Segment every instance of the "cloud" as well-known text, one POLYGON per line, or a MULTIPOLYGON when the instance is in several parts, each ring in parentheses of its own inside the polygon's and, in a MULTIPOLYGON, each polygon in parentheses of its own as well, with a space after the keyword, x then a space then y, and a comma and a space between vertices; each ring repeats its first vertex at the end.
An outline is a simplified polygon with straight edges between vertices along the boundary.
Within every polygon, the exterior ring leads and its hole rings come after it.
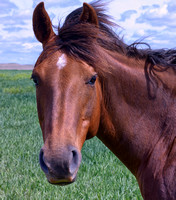
POLYGON ((158 0, 152 1, 154 0, 147 0, 149 1, 141 0, 129 1, 128 4, 125 0, 123 1, 116 1, 112 2, 109 6, 110 13, 115 17, 115 21, 123 28, 124 41, 128 44, 130 44, 137 40, 142 40, 149 43, 152 48, 174 48, 176 45, 174 45, 172 38, 176 37, 176 33, 175 29, 176 23, 175 24, 176 18, 176 2, 169 0, 164 0, 162 1, 158 0), (171 33, 168 35, 168 31, 171 33))
POLYGON ((31 0, 24 1, 20 0, 10 0, 11 3, 15 4, 18 10, 27 10, 32 8, 33 1, 31 0))
MULTIPOLYGON (((48 1, 44 1, 46 5, 46 6, 51 7, 58 7, 63 8, 72 6, 79 5, 80 3, 80 1, 78 0, 73 0, 75 1, 71 0, 63 0, 65 1, 61 0, 52 0, 48 1)), ((33 2, 33 7, 35 7, 40 1, 41 3, 41 0, 37 0, 33 2)))
POLYGON ((142 6, 140 10, 139 9, 140 15, 136 18, 135 22, 136 26, 138 26, 149 27, 144 30, 146 36, 148 36, 146 40, 148 42, 152 45, 152 48, 175 48, 176 46, 173 42, 176 37, 176 26, 175 22, 176 18, 176 14, 174 8, 176 8, 176 4, 172 1, 163 1, 162 3, 158 4, 153 4, 145 6, 142 6))
POLYGON ((0 12, 0 16, 5 15, 3 14, 7 15, 8 14, 13 10, 17 8, 16 5, 8 0, 1 0, 0 3, 0 9, 1 7, 0 12))
POLYGON ((176 27, 175 18, 176 20, 176 13, 174 9, 176 9, 176 3, 174 3, 171 1, 172 2, 168 4, 164 3, 160 5, 156 5, 156 4, 150 6, 144 7, 143 8, 143 12, 140 17, 136 19, 136 23, 146 23, 151 24, 154 26, 165 26, 176 27))
POLYGON ((155 26, 159 26, 161 25, 161 21, 162 23, 164 22, 160 20, 162 19, 163 21, 163 18, 165 22, 165 18, 168 18, 168 13, 167 4, 161 5, 162 6, 158 5, 154 5, 156 4, 150 6, 144 7, 143 8, 143 12, 140 17, 136 19, 136 22, 139 23, 145 23, 154 24, 155 26))
POLYGON ((27 43, 23 43, 22 45, 26 51, 30 51, 35 48, 36 51, 36 48, 40 47, 39 48, 42 46, 38 43, 40 42, 25 42, 27 43))
POLYGON ((132 17, 130 16, 137 13, 137 11, 135 10, 129 10, 125 11, 125 12, 121 14, 121 18, 120 21, 124 21, 129 18, 132 17))

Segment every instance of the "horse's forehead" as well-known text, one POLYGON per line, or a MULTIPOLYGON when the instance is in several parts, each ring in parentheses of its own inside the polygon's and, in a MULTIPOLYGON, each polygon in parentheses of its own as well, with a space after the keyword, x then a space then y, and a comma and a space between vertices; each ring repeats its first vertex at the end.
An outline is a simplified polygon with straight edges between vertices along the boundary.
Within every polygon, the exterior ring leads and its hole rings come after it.
POLYGON ((61 74, 66 73, 72 74, 73 70, 74 72, 74 77, 77 74, 83 74, 81 75, 86 74, 91 74, 95 71, 94 70, 91 66, 86 63, 82 61, 79 61, 72 59, 65 54, 66 53, 60 53, 60 52, 54 55, 54 60, 55 60, 57 69, 59 69, 58 72, 59 70, 61 74))
POLYGON ((56 64, 59 69, 63 69, 67 64, 67 58, 65 54, 64 53, 60 55, 59 56, 56 64))

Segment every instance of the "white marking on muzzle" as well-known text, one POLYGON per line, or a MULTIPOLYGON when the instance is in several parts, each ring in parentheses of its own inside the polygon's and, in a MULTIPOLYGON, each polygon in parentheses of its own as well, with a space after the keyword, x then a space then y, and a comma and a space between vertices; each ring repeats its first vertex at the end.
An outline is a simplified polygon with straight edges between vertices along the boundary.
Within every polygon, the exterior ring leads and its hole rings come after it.
POLYGON ((66 65, 67 64, 67 60, 65 54, 63 54, 58 58, 57 65, 59 69, 63 69, 66 65))

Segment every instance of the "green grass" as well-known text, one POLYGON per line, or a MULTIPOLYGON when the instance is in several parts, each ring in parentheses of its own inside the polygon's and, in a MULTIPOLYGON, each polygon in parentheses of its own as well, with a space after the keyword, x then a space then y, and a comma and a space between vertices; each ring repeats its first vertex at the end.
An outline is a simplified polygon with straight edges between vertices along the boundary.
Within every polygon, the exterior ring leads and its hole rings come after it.
POLYGON ((42 146, 42 134, 39 125, 37 115, 35 95, 35 88, 31 80, 30 81, 31 72, 25 71, 0 71, 0 200, 52 200, 119 200, 133 200, 142 199, 137 183, 134 177, 114 155, 95 137, 95 138, 85 142, 82 151, 82 162, 78 174, 77 182, 68 186, 62 187, 50 185, 47 181, 44 174, 40 168, 38 160, 39 151, 42 146))

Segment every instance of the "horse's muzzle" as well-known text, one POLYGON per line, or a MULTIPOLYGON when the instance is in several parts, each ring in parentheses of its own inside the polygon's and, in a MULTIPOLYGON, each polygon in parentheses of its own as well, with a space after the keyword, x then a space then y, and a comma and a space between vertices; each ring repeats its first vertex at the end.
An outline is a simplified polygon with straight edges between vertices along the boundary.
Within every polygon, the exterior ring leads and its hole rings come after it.
POLYGON ((72 183, 76 180, 76 176, 81 162, 81 153, 74 147, 70 146, 65 149, 66 150, 55 151, 51 151, 44 148, 43 147, 40 151, 39 158, 41 168, 44 172, 49 182, 49 183, 53 184, 62 185, 66 185, 72 183))

